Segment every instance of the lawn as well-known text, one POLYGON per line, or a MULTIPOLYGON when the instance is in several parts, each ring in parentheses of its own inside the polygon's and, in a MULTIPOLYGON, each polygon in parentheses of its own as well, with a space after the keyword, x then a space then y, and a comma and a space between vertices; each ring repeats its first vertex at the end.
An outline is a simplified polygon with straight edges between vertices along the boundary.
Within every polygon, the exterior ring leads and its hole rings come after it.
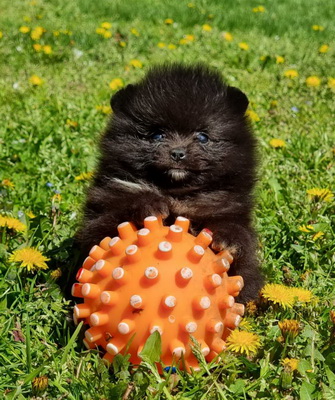
POLYGON ((63 0, 2 0, 0 20, 0 85, 0 361, 0 393, 7 399, 255 399, 335 399, 335 349, 334 190, 335 34, 335 3, 307 0, 262 1, 232 0, 113 1, 63 0), (190 374, 178 370, 159 375, 150 357, 135 371, 130 370, 127 357, 119 356, 111 367, 105 366, 96 350, 88 351, 82 344, 83 333, 72 324, 73 303, 65 298, 62 290, 67 280, 67 271, 78 267, 72 239, 80 222, 81 207, 97 157, 96 144, 110 114, 109 98, 118 88, 140 79, 151 66, 165 61, 204 62, 221 71, 227 82, 243 90, 250 99, 249 115, 259 142, 260 167, 256 196, 255 224, 259 233, 259 253, 266 282, 281 286, 269 286, 258 301, 249 304, 239 331, 251 332, 259 338, 259 348, 247 354, 240 349, 223 351, 220 363, 202 364, 202 368, 190 374), (30 270, 19 259, 33 257, 28 248, 37 249, 34 269, 30 270), (304 289, 300 298, 293 298, 289 286, 304 289))

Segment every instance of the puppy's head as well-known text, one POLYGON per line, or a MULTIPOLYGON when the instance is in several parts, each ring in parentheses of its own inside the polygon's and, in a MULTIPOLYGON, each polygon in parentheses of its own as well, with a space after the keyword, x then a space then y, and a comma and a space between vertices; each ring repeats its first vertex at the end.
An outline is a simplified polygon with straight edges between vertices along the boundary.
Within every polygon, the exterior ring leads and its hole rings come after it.
POLYGON ((142 81, 134 85, 129 85, 115 94, 110 101, 114 112, 103 141, 103 149, 106 160, 113 159, 113 166, 126 171, 129 175, 150 181, 166 189, 183 186, 198 187, 213 184, 228 184, 242 174, 247 174, 248 168, 252 168, 254 142, 244 115, 248 105, 247 97, 238 89, 226 85, 219 74, 202 66, 191 67, 179 65, 172 65, 152 69, 142 81))

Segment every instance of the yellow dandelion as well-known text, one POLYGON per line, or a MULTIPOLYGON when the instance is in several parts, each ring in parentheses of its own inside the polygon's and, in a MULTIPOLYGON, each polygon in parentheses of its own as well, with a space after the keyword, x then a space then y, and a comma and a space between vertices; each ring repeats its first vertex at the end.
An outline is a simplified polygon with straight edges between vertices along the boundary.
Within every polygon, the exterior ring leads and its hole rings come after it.
POLYGON ((48 268, 46 261, 50 260, 44 256, 41 252, 34 248, 28 247, 16 250, 15 250, 9 258, 9 262, 20 262, 20 268, 26 268, 28 272, 41 269, 43 270, 48 268))
POLYGON ((223 39, 230 42, 231 41, 233 40, 233 36, 232 34, 228 32, 224 32, 222 35, 223 39))
POLYGON ((36 44, 33 44, 33 47, 36 52, 38 52, 42 51, 42 45, 38 43, 34 43, 36 44))
POLYGON ((318 232, 312 237, 313 241, 315 241, 321 237, 324 236, 324 232, 320 231, 318 232))
POLYGON ((27 211, 26 214, 29 218, 34 219, 32 218, 36 218, 36 215, 31 211, 27 211))
POLYGON ((321 81, 319 77, 315 76, 311 76, 307 78, 306 81, 305 80, 307 86, 312 87, 316 87, 320 86, 321 81))
POLYGON ((260 119, 258 115, 255 111, 251 110, 247 110, 245 114, 251 121, 256 122, 260 121, 260 119))
POLYGON ((192 42, 195 40, 195 36, 191 34, 186 34, 184 37, 187 41, 192 42))
POLYGON ((264 13, 265 11, 265 7, 263 6, 257 6, 259 7, 254 7, 252 10, 252 12, 257 13, 264 13))
POLYGON ((77 181, 88 180, 92 178, 93 174, 93 172, 85 172, 75 177, 76 182, 77 181))
POLYGON ((301 329, 299 322, 296 320, 292 320, 286 319, 278 322, 278 325, 281 331, 281 333, 284 338, 284 339, 288 337, 292 338, 296 337, 299 333, 301 329))
POLYGON ((276 108, 278 105, 278 101, 276 100, 272 100, 270 103, 270 107, 272 108, 276 108))
POLYGON ((31 17, 29 16, 23 16, 23 21, 27 22, 31 22, 31 17))
POLYGON ((20 32, 24 34, 26 34, 30 32, 30 27, 26 26, 21 26, 19 29, 20 32))
POLYGON ((327 53, 329 49, 329 45, 325 44, 323 45, 321 45, 318 51, 320 52, 318 53, 327 53))
POLYGON ((270 146, 274 148, 282 148, 286 147, 286 143, 285 141, 281 139, 274 138, 269 141, 270 146))
POLYGON ((124 41, 120 41, 119 43, 120 47, 124 47, 122 48, 126 47, 127 43, 124 41))
POLYGON ((108 22, 102 22, 100 26, 105 29, 110 29, 112 28, 112 24, 108 22))
POLYGON ((30 35, 33 40, 39 40, 43 34, 46 30, 42 27, 40 26, 35 27, 33 30, 32 30, 30 35))
POLYGON ((167 48, 171 50, 173 50, 177 48, 177 46, 173 44, 168 44, 167 48))
POLYGON ((252 329, 252 325, 251 322, 246 319, 244 319, 240 322, 239 327, 241 330, 245 330, 247 331, 252 329))
POLYGON ((315 31, 323 31, 325 28, 323 26, 317 25, 312 25, 312 29, 315 31))
POLYGON ((100 35, 104 35, 106 31, 104 28, 99 27, 97 28, 96 28, 95 32, 100 35))
POLYGON ((240 42, 238 45, 241 50, 247 51, 249 50, 249 46, 248 44, 244 42, 240 42))
POLYGON ((132 59, 129 63, 129 65, 135 68, 141 68, 143 67, 143 63, 140 60, 136 59, 132 59))
POLYGON ((236 352, 240 354, 246 354, 248 357, 251 353, 255 353, 260 346, 260 340, 259 336, 253 333, 239 330, 234 330, 230 335, 227 340, 227 349, 236 352))
POLYGON ((157 45, 157 47, 161 48, 165 48, 166 46, 166 44, 162 42, 159 42, 157 45))
POLYGON ((110 114, 112 111, 110 107, 108 106, 102 105, 98 105, 94 107, 99 111, 104 114, 110 114))
POLYGON ((285 58, 281 56, 276 56, 276 62, 277 64, 281 64, 285 62, 285 58))
POLYGON ((298 228, 301 232, 305 232, 308 233, 314 231, 314 227, 311 225, 301 225, 303 226, 299 226, 298 228))
POLYGON ((112 37, 112 33, 110 31, 106 31, 103 33, 103 37, 107 39, 112 37))
POLYGON ((195 4, 191 2, 190 2, 186 5, 190 8, 195 8, 195 4))
POLYGON ((49 45, 44 45, 43 48, 43 52, 48 55, 52 54, 53 50, 52 52, 52 47, 49 45))
POLYGON ((289 69, 291 70, 287 70, 284 72, 284 76, 292 79, 298 77, 299 75, 298 71, 293 69, 289 69))
POLYGON ((298 369, 299 361, 298 359, 290 358, 286 358, 282 360, 281 359, 281 363, 288 372, 292 372, 297 370, 298 369))
POLYGON ((34 86, 41 86, 44 82, 41 78, 36 75, 32 75, 29 79, 29 82, 34 86))
POLYGON ((246 305, 246 312, 251 315, 255 313, 257 310, 257 306, 256 301, 252 300, 253 301, 249 301, 246 305))
POLYGON ((212 31, 212 27, 208 24, 204 24, 203 26, 202 24, 202 30, 208 32, 212 31))
POLYGON ((306 191, 310 198, 310 199, 317 200, 322 200, 328 202, 332 201, 334 196, 330 190, 325 188, 311 188, 313 189, 309 189, 306 191))
POLYGON ((293 306, 294 300, 294 296, 288 291, 288 287, 282 285, 276 284, 266 284, 262 290, 261 293, 263 297, 269 301, 273 302, 274 304, 278 304, 284 308, 290 308, 293 306))
POLYGON ((164 23, 168 25, 170 25, 174 23, 174 20, 170 18, 168 18, 164 20, 164 23))
POLYGON ((62 199, 62 197, 60 193, 57 193, 53 195, 52 199, 51 199, 53 203, 60 203, 62 199))
POLYGON ((59 268, 51 272, 50 277, 51 275, 51 278, 56 280, 57 279, 62 276, 62 270, 59 268))
POLYGON ((311 302, 314 298, 312 292, 306 289, 300 288, 290 288, 291 292, 296 300, 300 302, 307 303, 311 302))
POLYGON ((335 78, 328 78, 328 80, 327 85, 330 89, 335 90, 335 78))
POLYGON ((22 232, 26 230, 27 228, 27 226, 19 220, 15 218, 11 217, 3 216, 0 215, 0 227, 6 227, 9 229, 11 229, 17 232, 22 232))
POLYGON ((48 384, 48 377, 46 376, 42 376, 40 377, 35 377, 32 382, 32 386, 35 391, 41 392, 45 390, 47 388, 48 384))
POLYGON ((6 187, 13 188, 15 187, 14 183, 11 180, 7 179, 3 179, 1 183, 2 185, 6 187))
POLYGON ((75 128, 78 127, 78 122, 76 121, 70 120, 72 119, 68 119, 67 118, 66 123, 67 126, 75 128))
POLYGON ((134 36, 138 36, 136 37, 140 36, 140 34, 136 28, 132 28, 130 31, 132 35, 133 34, 134 36))
POLYGON ((118 78, 115 78, 109 83, 109 87, 113 90, 117 90, 123 87, 124 85, 124 83, 122 79, 118 78))
POLYGON ((53 31, 53 35, 56 37, 58 37, 60 35, 60 31, 53 31))

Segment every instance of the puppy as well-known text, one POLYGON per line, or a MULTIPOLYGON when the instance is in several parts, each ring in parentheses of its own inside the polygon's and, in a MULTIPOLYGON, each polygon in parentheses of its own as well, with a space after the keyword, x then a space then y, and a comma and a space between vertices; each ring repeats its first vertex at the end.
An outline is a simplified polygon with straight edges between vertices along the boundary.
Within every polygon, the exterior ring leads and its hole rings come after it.
POLYGON ((91 247, 105 237, 117 235, 116 226, 123 221, 134 221, 140 228, 144 218, 150 215, 162 215, 168 225, 179 215, 189 218, 195 235, 205 227, 213 231, 213 249, 218 250, 228 249, 235 257, 229 275, 242 275, 245 284, 238 301, 246 302, 254 298, 263 284, 256 255, 256 237, 252 226, 251 213, 253 205, 252 191, 255 183, 256 153, 256 143, 245 115, 249 100, 239 89, 227 86, 217 72, 201 65, 191 66, 174 64, 152 68, 143 80, 136 84, 131 84, 117 92, 111 99, 113 114, 102 137, 100 145, 101 154, 96 173, 85 204, 82 228, 77 235, 86 256, 91 247))

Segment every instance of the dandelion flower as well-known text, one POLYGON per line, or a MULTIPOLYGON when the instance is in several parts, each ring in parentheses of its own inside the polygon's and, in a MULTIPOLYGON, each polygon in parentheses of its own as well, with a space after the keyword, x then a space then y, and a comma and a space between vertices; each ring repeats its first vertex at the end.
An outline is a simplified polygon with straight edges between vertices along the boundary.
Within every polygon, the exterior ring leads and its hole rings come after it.
POLYGON ((78 123, 77 121, 73 121, 73 120, 68 119, 67 118, 66 123, 67 126, 75 128, 78 127, 78 123))
POLYGON ((168 18, 164 20, 164 23, 168 25, 169 25, 173 24, 174 20, 170 18, 168 18))
POLYGON ((224 32, 222 36, 224 40, 229 41, 229 42, 233 40, 233 36, 232 34, 228 32, 224 32))
POLYGON ((39 40, 43 34, 46 30, 42 27, 40 26, 35 27, 33 30, 32 30, 30 35, 33 40, 39 40))
POLYGON ((195 6, 195 4, 191 2, 186 5, 190 8, 194 8, 195 6))
POLYGON ((318 232, 312 237, 313 241, 315 241, 321 237, 324 236, 324 232, 320 231, 318 232))
POLYGON ((282 360, 281 359, 281 363, 288 372, 292 372, 297 370, 298 369, 299 361, 298 359, 290 358, 286 358, 282 360))
POLYGON ((257 305, 255 301, 253 300, 251 301, 249 301, 246 305, 246 311, 247 313, 252 315, 253 314, 257 311, 257 305))
POLYGON ((208 32, 212 31, 212 27, 208 24, 204 24, 203 26, 202 24, 202 30, 208 32))
POLYGON ((335 90, 335 78, 328 78, 328 82, 327 85, 330 89, 335 90))
POLYGON ((284 73, 284 76, 288 78, 295 78, 299 76, 299 74, 297 70, 291 69, 290 70, 286 70, 284 73))
POLYGON ((85 172, 75 177, 75 180, 78 181, 87 180, 91 179, 92 175, 93 177, 93 172, 89 172, 85 173, 85 172))
POLYGON ((32 386, 35 391, 40 392, 44 391, 47 388, 48 384, 48 377, 44 375, 44 376, 39 377, 35 377, 32 381, 32 386))
POLYGON ((247 110, 245 114, 251 121, 256 122, 260 121, 260 119, 258 115, 255 111, 251 110, 247 110))
POLYGON ((30 32, 30 28, 27 26, 21 26, 19 29, 20 32, 24 34, 26 34, 30 32))
POLYGON ((307 78, 306 81, 305 80, 307 86, 312 87, 316 87, 320 86, 321 81, 319 77, 315 76, 311 76, 307 78))
POLYGON ((57 269, 53 271, 52 271, 50 275, 52 279, 57 279, 62 276, 62 270, 59 268, 57 269))
POLYGON ((249 46, 248 44, 244 42, 240 42, 238 45, 240 49, 244 50, 245 51, 249 50, 249 46))
POLYGON ((20 268, 26 268, 28 272, 41 269, 43 270, 48 268, 46 261, 50 260, 44 256, 41 252, 34 248, 28 247, 16 250, 15 250, 9 258, 9 262, 20 262, 20 268))
POLYGON ((132 59, 129 63, 129 65, 135 68, 142 68, 143 66, 142 62, 140 60, 136 59, 132 59))
POLYGON ((103 37, 107 39, 111 37, 112 35, 113 34, 109 31, 106 31, 103 33, 103 37))
POLYGON ((49 45, 44 45, 43 48, 43 52, 48 55, 52 54, 53 50, 52 52, 52 47, 49 45))
POLYGON ((317 25, 312 25, 312 29, 315 31, 323 31, 325 28, 323 26, 317 25))
POLYGON ((229 336, 227 340, 227 349, 242 354, 246 354, 248 357, 252 353, 256 352, 260 345, 260 340, 259 336, 253 333, 239 330, 234 330, 229 336))
POLYGON ((101 113, 106 114, 110 114, 112 110, 111 109, 109 106, 101 105, 97 105, 95 108, 99 111, 101 111, 101 113))
POLYGON ((274 138, 269 141, 270 146, 274 148, 281 148, 286 147, 286 143, 285 141, 281 139, 274 138))
POLYGON ((276 62, 277 64, 281 64, 285 62, 285 58, 281 56, 276 56, 276 62))
POLYGON ((173 44, 169 44, 167 47, 169 48, 167 49, 173 50, 177 48, 177 46, 173 44))
POLYGON ((296 320, 292 320, 286 319, 278 322, 278 325, 284 338, 284 339, 288 337, 295 338, 299 333, 301 329, 299 322, 296 320))
POLYGON ((11 180, 7 179, 3 179, 1 183, 2 185, 6 187, 13 188, 15 187, 14 183, 11 180))
POLYGON ((329 45, 325 44, 323 45, 321 45, 318 51, 320 52, 318 53, 327 53, 329 49, 329 45))
POLYGON ((36 44, 33 44, 33 47, 36 52, 38 52, 42 51, 42 45, 38 43, 34 43, 36 44))
POLYGON ((239 327, 239 329, 244 330, 246 330, 247 331, 252 329, 252 325, 251 322, 246 319, 244 319, 240 322, 239 327))
POLYGON ((122 48, 126 47, 127 43, 124 41, 120 41, 119 43, 120 47, 124 47, 122 48))
POLYGON ((52 199, 51 199, 53 203, 58 202, 56 203, 60 203, 62 199, 62 197, 60 193, 57 193, 53 195, 52 199))
POLYGON ((314 227, 311 225, 301 225, 303 226, 299 226, 298 229, 302 232, 308 233, 314 231, 314 227))
POLYGON ((22 232, 26 230, 26 225, 19 220, 15 218, 11 217, 3 216, 0 215, 0 227, 6 227, 9 229, 15 230, 17 232, 22 232))
POLYGON ((23 21, 27 22, 31 22, 31 17, 29 16, 24 16, 23 19, 23 21))
POLYGON ((103 28, 100 27, 96 28, 96 33, 100 35, 105 35, 103 34, 107 31, 103 28))
POLYGON ((124 85, 124 83, 122 79, 118 78, 115 78, 109 83, 109 87, 113 90, 117 90, 123 87, 124 85))
POLYGON ((254 7, 252 10, 252 12, 257 13, 261 13, 265 12, 265 7, 263 6, 257 6, 259 7, 254 7))
POLYGON ((313 300, 313 296, 312 292, 306 289, 300 288, 290 288, 291 292, 296 299, 300 302, 308 303, 312 301, 313 300))
POLYGON ((102 22, 100 26, 105 29, 110 29, 112 28, 112 24, 108 22, 102 22))
POLYGON ((311 188, 313 189, 309 189, 306 191, 310 198, 310 199, 319 200, 323 200, 327 202, 328 202, 332 201, 334 196, 330 190, 325 188, 311 188))
POLYGON ((290 308, 293 306, 294 302, 294 295, 288 290, 289 288, 285 286, 277 284, 266 284, 262 290, 261 293, 264 298, 274 303, 274 304, 278 304, 284 308, 290 308))
POLYGON ((32 219, 37 217, 36 216, 32 211, 31 211, 29 211, 26 213, 28 217, 32 219))
POLYGON ((136 37, 140 36, 140 35, 137 29, 136 28, 132 28, 130 31, 132 35, 133 34, 134 36, 138 36, 136 37))
POLYGON ((157 47, 161 48, 165 48, 166 46, 166 44, 162 42, 159 42, 157 45, 157 47))
POLYGON ((56 37, 58 37, 60 35, 60 31, 53 31, 53 35, 56 37))
POLYGON ((34 86, 41 86, 44 82, 41 78, 36 75, 32 75, 29 79, 29 82, 34 86))

